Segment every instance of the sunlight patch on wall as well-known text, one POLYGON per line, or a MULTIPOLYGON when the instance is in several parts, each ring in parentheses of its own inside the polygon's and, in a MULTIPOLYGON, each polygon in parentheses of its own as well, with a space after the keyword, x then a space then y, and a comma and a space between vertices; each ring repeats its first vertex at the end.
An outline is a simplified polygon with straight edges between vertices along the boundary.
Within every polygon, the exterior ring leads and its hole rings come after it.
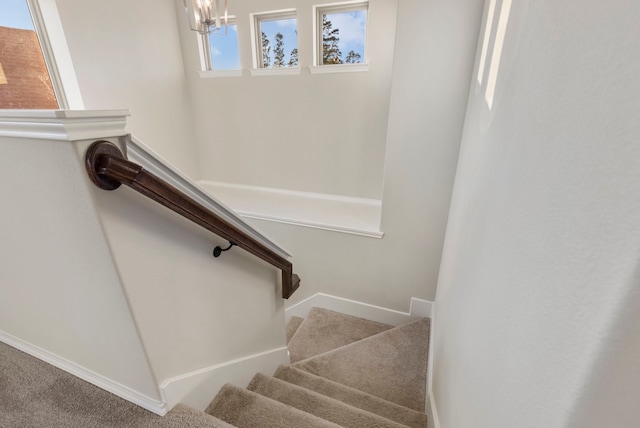
POLYGON ((491 0, 490 2, 487 19, 486 23, 481 54, 478 71, 477 81, 481 86, 483 78, 489 41, 493 25, 493 21, 495 12, 496 0, 491 0))
POLYGON ((506 31, 510 14, 510 11, 512 0, 503 0, 497 30, 488 77, 487 86, 485 94, 485 99, 490 110, 492 107, 497 79, 506 31))

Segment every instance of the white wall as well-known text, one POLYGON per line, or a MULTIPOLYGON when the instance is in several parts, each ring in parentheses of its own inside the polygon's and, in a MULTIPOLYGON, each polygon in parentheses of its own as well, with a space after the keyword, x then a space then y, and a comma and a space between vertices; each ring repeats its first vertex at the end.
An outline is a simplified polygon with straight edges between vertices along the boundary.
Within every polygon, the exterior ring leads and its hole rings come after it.
POLYGON ((304 281, 290 302, 295 303, 318 292, 326 293, 408 312, 409 299, 414 297, 430 300, 435 299, 435 290, 446 223, 478 31, 481 19, 482 1, 435 1, 404 0, 398 4, 398 17, 385 170, 382 230, 386 233, 382 240, 259 221, 255 221, 262 229, 293 252, 296 270, 304 281))
POLYGON ((389 261, 386 267, 399 282, 413 288, 413 296, 434 299, 441 254, 458 154, 474 52, 481 19, 483 0, 452 0, 405 1, 400 4, 398 18, 390 114, 386 153, 383 203, 381 228, 385 233, 385 248, 389 261))
POLYGON ((191 177, 197 177, 199 173, 190 112, 191 107, 188 94, 176 21, 176 11, 173 0, 111 0, 107 1, 91 0, 82 1, 68 0, 57 0, 58 10, 86 109, 130 109, 132 113, 127 129, 191 177))
POLYGON ((29 351, 43 351, 38 356, 54 355, 82 368, 81 373, 94 373, 156 401, 160 400, 159 390, 151 371, 114 264, 88 191, 89 182, 83 164, 77 157, 74 146, 70 142, 14 138, 0 138, 0 199, 4 202, 0 214, 0 335, 2 339, 29 351))
MULTIPOLYGON (((186 27, 186 18, 180 20, 180 31, 190 92, 192 97, 201 179, 208 180, 379 199, 382 192, 383 171, 394 41, 396 0, 370 0, 368 34, 370 68, 368 72, 312 75, 306 67, 312 65, 312 4, 323 3, 312 0, 250 0, 230 2, 230 13, 236 16, 242 66, 245 70, 243 77, 221 78, 200 78, 196 72, 200 67, 197 45, 197 35, 186 27), (252 65, 249 19, 250 13, 284 9, 297 8, 299 58, 302 69, 300 75, 251 77, 248 70, 252 65)), ((181 14, 182 0, 177 0, 177 8, 181 14)))
POLYGON ((513 1, 492 111, 484 101, 485 79, 481 86, 474 81, 471 91, 436 300, 435 369, 433 373, 433 395, 442 428, 491 427, 634 427, 640 419, 637 399, 640 395, 638 314, 640 309, 638 257, 640 250, 640 155, 638 143, 640 136, 640 26, 640 6, 637 2, 557 1, 513 1))
POLYGON ((160 383, 169 378, 246 356, 285 347, 284 304, 278 285, 280 271, 240 249, 235 248, 216 259, 211 253, 216 245, 226 246, 227 242, 130 189, 123 187, 110 193, 96 188, 92 193, 134 316, 156 377, 160 383))
MULTIPOLYGON (((410 296, 433 300, 446 219, 480 14, 479 2, 404 1, 399 5, 393 0, 373 0, 370 5, 370 71, 363 73, 311 75, 304 66, 311 64, 312 1, 235 2, 231 11, 238 17, 243 65, 250 64, 248 31, 249 12, 298 7, 300 61, 304 68, 299 76, 250 77, 247 70, 241 78, 203 79, 195 72, 199 68, 196 35, 187 29, 180 0, 170 12, 166 2, 154 3, 154 22, 165 23, 166 32, 149 32, 135 20, 146 21, 144 2, 83 2, 81 6, 60 0, 60 12, 87 106, 125 101, 124 107, 134 107, 130 129, 170 161, 182 168, 194 152, 165 125, 171 121, 164 116, 155 122, 150 119, 166 96, 182 112, 185 96, 176 78, 186 72, 198 145, 200 178, 310 191, 379 198, 384 194, 382 218, 383 241, 257 221, 261 228, 293 252, 295 269, 303 279, 303 286, 292 299, 294 303, 319 291, 406 311, 410 296), (131 22, 118 31, 106 23, 91 27, 83 18, 97 14, 131 22), (170 40, 172 19, 177 20, 184 58, 184 71, 176 71, 176 40, 170 40), (282 118, 295 117, 295 134, 284 139, 278 136, 282 118), (154 123, 153 132, 162 133, 162 137, 147 138, 135 120, 141 114, 145 114, 144 126, 154 123), (95 84, 95 76, 111 79, 136 95, 95 84), (332 124, 331 138, 316 127, 320 116, 332 124), (103 48, 105 61, 95 61, 94 44, 103 48), (274 106, 272 98, 277 94, 286 100, 274 106), (137 68, 122 68, 123 60, 131 61, 137 68), (267 130, 268 142, 254 137, 267 130), (167 55, 160 55, 154 50, 166 45, 167 55), (144 52, 143 45, 153 46, 153 50, 144 52)), ((185 171, 191 175, 194 169, 188 166, 185 171)))
MULTIPOLYGON (((29 352, 106 389, 159 414, 181 401, 204 409, 225 381, 243 385, 255 371, 270 372, 289 360, 286 349, 284 303, 279 282, 280 270, 235 247, 216 260, 212 254, 213 248, 227 242, 123 185, 113 192, 100 189, 90 181, 84 165, 85 152, 95 140, 108 138, 125 150, 123 112, 102 112, 10 111, 0 116, 0 176, 5 184, 0 194, 7 207, 0 213, 0 261, 0 339, 29 352)), ((129 150, 147 170, 165 171, 164 166, 137 144, 129 150)), ((194 194, 193 184, 183 177, 176 185, 194 194)), ((201 198, 204 205, 214 205, 201 198)))

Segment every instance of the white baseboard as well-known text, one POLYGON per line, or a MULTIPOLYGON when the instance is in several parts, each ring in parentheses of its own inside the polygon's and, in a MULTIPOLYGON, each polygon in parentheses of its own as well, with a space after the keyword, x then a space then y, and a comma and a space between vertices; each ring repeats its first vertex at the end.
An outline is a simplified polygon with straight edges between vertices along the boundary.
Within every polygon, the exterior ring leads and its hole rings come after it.
POLYGON ((314 295, 286 309, 285 312, 287 321, 293 316, 305 318, 312 307, 318 307, 362 318, 392 325, 400 325, 418 318, 431 316, 433 302, 415 298, 411 298, 410 312, 408 313, 339 297, 320 293, 314 295))
POLYGON ((437 407, 435 401, 435 400, 432 394, 429 395, 430 399, 429 400, 431 409, 431 413, 433 421, 433 427, 436 428, 441 428, 437 411, 437 407))
POLYGON ((211 366, 167 379, 160 386, 162 395, 169 409, 179 403, 185 404, 199 410, 205 410, 208 405, 225 383, 230 383, 240 387, 246 387, 255 373, 259 372, 269 375, 273 374, 280 364, 289 364, 289 355, 286 346, 261 353, 211 366))
POLYGON ((115 381, 48 351, 0 330, 0 341, 5 343, 30 355, 111 393, 154 413, 163 416, 168 410, 166 403, 147 396, 115 381))
POLYGON ((436 308, 434 303, 431 309, 431 318, 429 342, 428 362, 427 379, 427 395, 428 403, 426 403, 430 408, 433 421, 433 428, 440 428, 440 426, 435 399, 433 395, 433 378, 434 356, 435 330, 436 320, 436 308))

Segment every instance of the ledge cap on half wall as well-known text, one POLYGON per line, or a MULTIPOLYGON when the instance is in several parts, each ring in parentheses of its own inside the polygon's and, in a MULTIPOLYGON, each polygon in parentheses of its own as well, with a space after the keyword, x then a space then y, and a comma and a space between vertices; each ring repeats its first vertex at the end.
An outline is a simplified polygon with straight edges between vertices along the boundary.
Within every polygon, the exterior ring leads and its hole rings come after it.
POLYGON ((127 134, 126 127, 126 119, 130 114, 130 110, 1 110, 0 115, 0 137, 24 138, 63 141, 74 141, 95 138, 105 138, 122 136, 127 134))

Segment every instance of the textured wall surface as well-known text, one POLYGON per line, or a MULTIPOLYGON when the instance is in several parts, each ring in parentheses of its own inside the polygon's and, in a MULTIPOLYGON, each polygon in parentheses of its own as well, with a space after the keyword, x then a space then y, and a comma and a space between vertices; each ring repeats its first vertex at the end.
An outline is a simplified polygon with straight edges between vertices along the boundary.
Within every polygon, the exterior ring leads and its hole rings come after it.
MULTIPOLYGON (((435 369, 433 375, 433 392, 442 428, 495 427, 634 427, 640 418, 637 402, 640 391, 638 315, 640 308, 638 289, 640 262, 640 80, 640 4, 630 1, 513 1, 491 110, 485 98, 488 72, 499 14, 494 21, 485 73, 480 83, 473 78, 436 300, 435 369)), ((496 2, 496 14, 502 11, 504 0, 496 2)))

